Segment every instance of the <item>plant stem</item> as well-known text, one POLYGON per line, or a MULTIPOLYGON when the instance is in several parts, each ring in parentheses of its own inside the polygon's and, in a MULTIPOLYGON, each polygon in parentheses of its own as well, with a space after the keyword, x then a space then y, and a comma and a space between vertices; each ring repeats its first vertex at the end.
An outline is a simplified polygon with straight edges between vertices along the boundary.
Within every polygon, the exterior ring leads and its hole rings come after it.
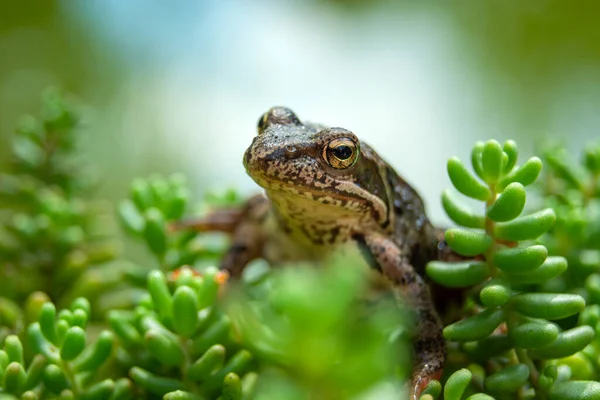
POLYGON ((81 390, 79 383, 75 374, 69 362, 61 360, 61 367, 67 379, 71 384, 71 389, 75 398, 78 398, 81 390))

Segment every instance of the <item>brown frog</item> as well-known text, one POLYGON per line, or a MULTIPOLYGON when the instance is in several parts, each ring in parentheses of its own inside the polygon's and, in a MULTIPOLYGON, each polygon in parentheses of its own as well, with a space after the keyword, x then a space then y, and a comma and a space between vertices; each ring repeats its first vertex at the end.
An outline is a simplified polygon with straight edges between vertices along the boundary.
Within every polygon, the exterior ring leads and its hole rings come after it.
POLYGON ((433 227, 426 217, 423 202, 415 190, 404 180, 371 148, 346 129, 302 122, 290 109, 275 106, 261 117, 258 124, 258 133, 244 155, 243 162, 248 173, 265 191, 266 196, 257 196, 250 199, 243 210, 220 210, 193 224, 199 231, 219 230, 232 234, 232 245, 222 261, 221 268, 236 278, 252 259, 263 258, 275 264, 296 260, 320 260, 342 244, 357 243, 370 265, 384 276, 415 312, 417 324, 414 342, 414 371, 410 390, 412 399, 417 399, 428 382, 441 374, 446 354, 441 322, 432 301, 429 287, 424 277, 424 266, 429 260, 451 258, 452 254, 442 243, 443 232, 433 227))

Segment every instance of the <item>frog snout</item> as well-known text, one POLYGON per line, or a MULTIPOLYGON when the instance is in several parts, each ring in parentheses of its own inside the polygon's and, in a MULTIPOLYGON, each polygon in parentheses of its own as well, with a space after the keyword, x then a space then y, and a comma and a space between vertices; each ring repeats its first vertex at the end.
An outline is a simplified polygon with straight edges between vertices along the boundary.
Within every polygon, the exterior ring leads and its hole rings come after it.
POLYGON ((269 152, 267 152, 255 149, 253 145, 245 151, 243 159, 243 163, 245 168, 249 173, 253 172, 257 172, 266 171, 268 162, 272 159, 269 152))
POLYGON ((253 157, 252 154, 252 146, 245 151, 243 158, 243 163, 244 167, 248 170, 248 166, 249 167, 253 157))

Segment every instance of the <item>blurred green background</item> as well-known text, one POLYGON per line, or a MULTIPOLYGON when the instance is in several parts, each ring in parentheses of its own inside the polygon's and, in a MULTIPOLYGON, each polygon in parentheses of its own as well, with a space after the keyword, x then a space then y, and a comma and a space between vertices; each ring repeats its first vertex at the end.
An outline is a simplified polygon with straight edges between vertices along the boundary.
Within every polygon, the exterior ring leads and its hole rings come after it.
POLYGON ((133 177, 180 171, 188 175, 196 196, 208 190, 236 187, 247 193, 258 190, 242 169, 241 156, 254 134, 259 115, 274 104, 293 108, 301 118, 346 127, 371 144, 422 192, 435 222, 445 222, 438 195, 448 185, 444 163, 453 154, 466 158, 474 140, 515 138, 526 153, 534 152, 536 144, 548 139, 561 139, 577 154, 583 143, 598 136, 600 93, 600 3, 591 0, 480 1, 380 1, 182 0, 174 3, 151 0, 107 0, 99 2, 30 1, 4 2, 0 8, 0 157, 5 168, 7 141, 22 114, 36 114, 40 104, 40 93, 47 85, 59 85, 90 106, 87 131, 82 150, 102 182, 98 195, 115 201, 124 197, 133 177))

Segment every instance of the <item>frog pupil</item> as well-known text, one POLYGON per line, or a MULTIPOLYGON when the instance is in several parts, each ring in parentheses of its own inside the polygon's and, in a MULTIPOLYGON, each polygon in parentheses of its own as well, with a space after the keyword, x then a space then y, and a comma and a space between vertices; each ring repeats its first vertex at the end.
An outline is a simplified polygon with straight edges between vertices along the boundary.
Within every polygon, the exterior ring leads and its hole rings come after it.
POLYGON ((349 159, 352 155, 353 151, 349 146, 343 145, 339 145, 341 146, 338 146, 333 149, 333 153, 335 157, 341 160, 345 160, 349 159))

